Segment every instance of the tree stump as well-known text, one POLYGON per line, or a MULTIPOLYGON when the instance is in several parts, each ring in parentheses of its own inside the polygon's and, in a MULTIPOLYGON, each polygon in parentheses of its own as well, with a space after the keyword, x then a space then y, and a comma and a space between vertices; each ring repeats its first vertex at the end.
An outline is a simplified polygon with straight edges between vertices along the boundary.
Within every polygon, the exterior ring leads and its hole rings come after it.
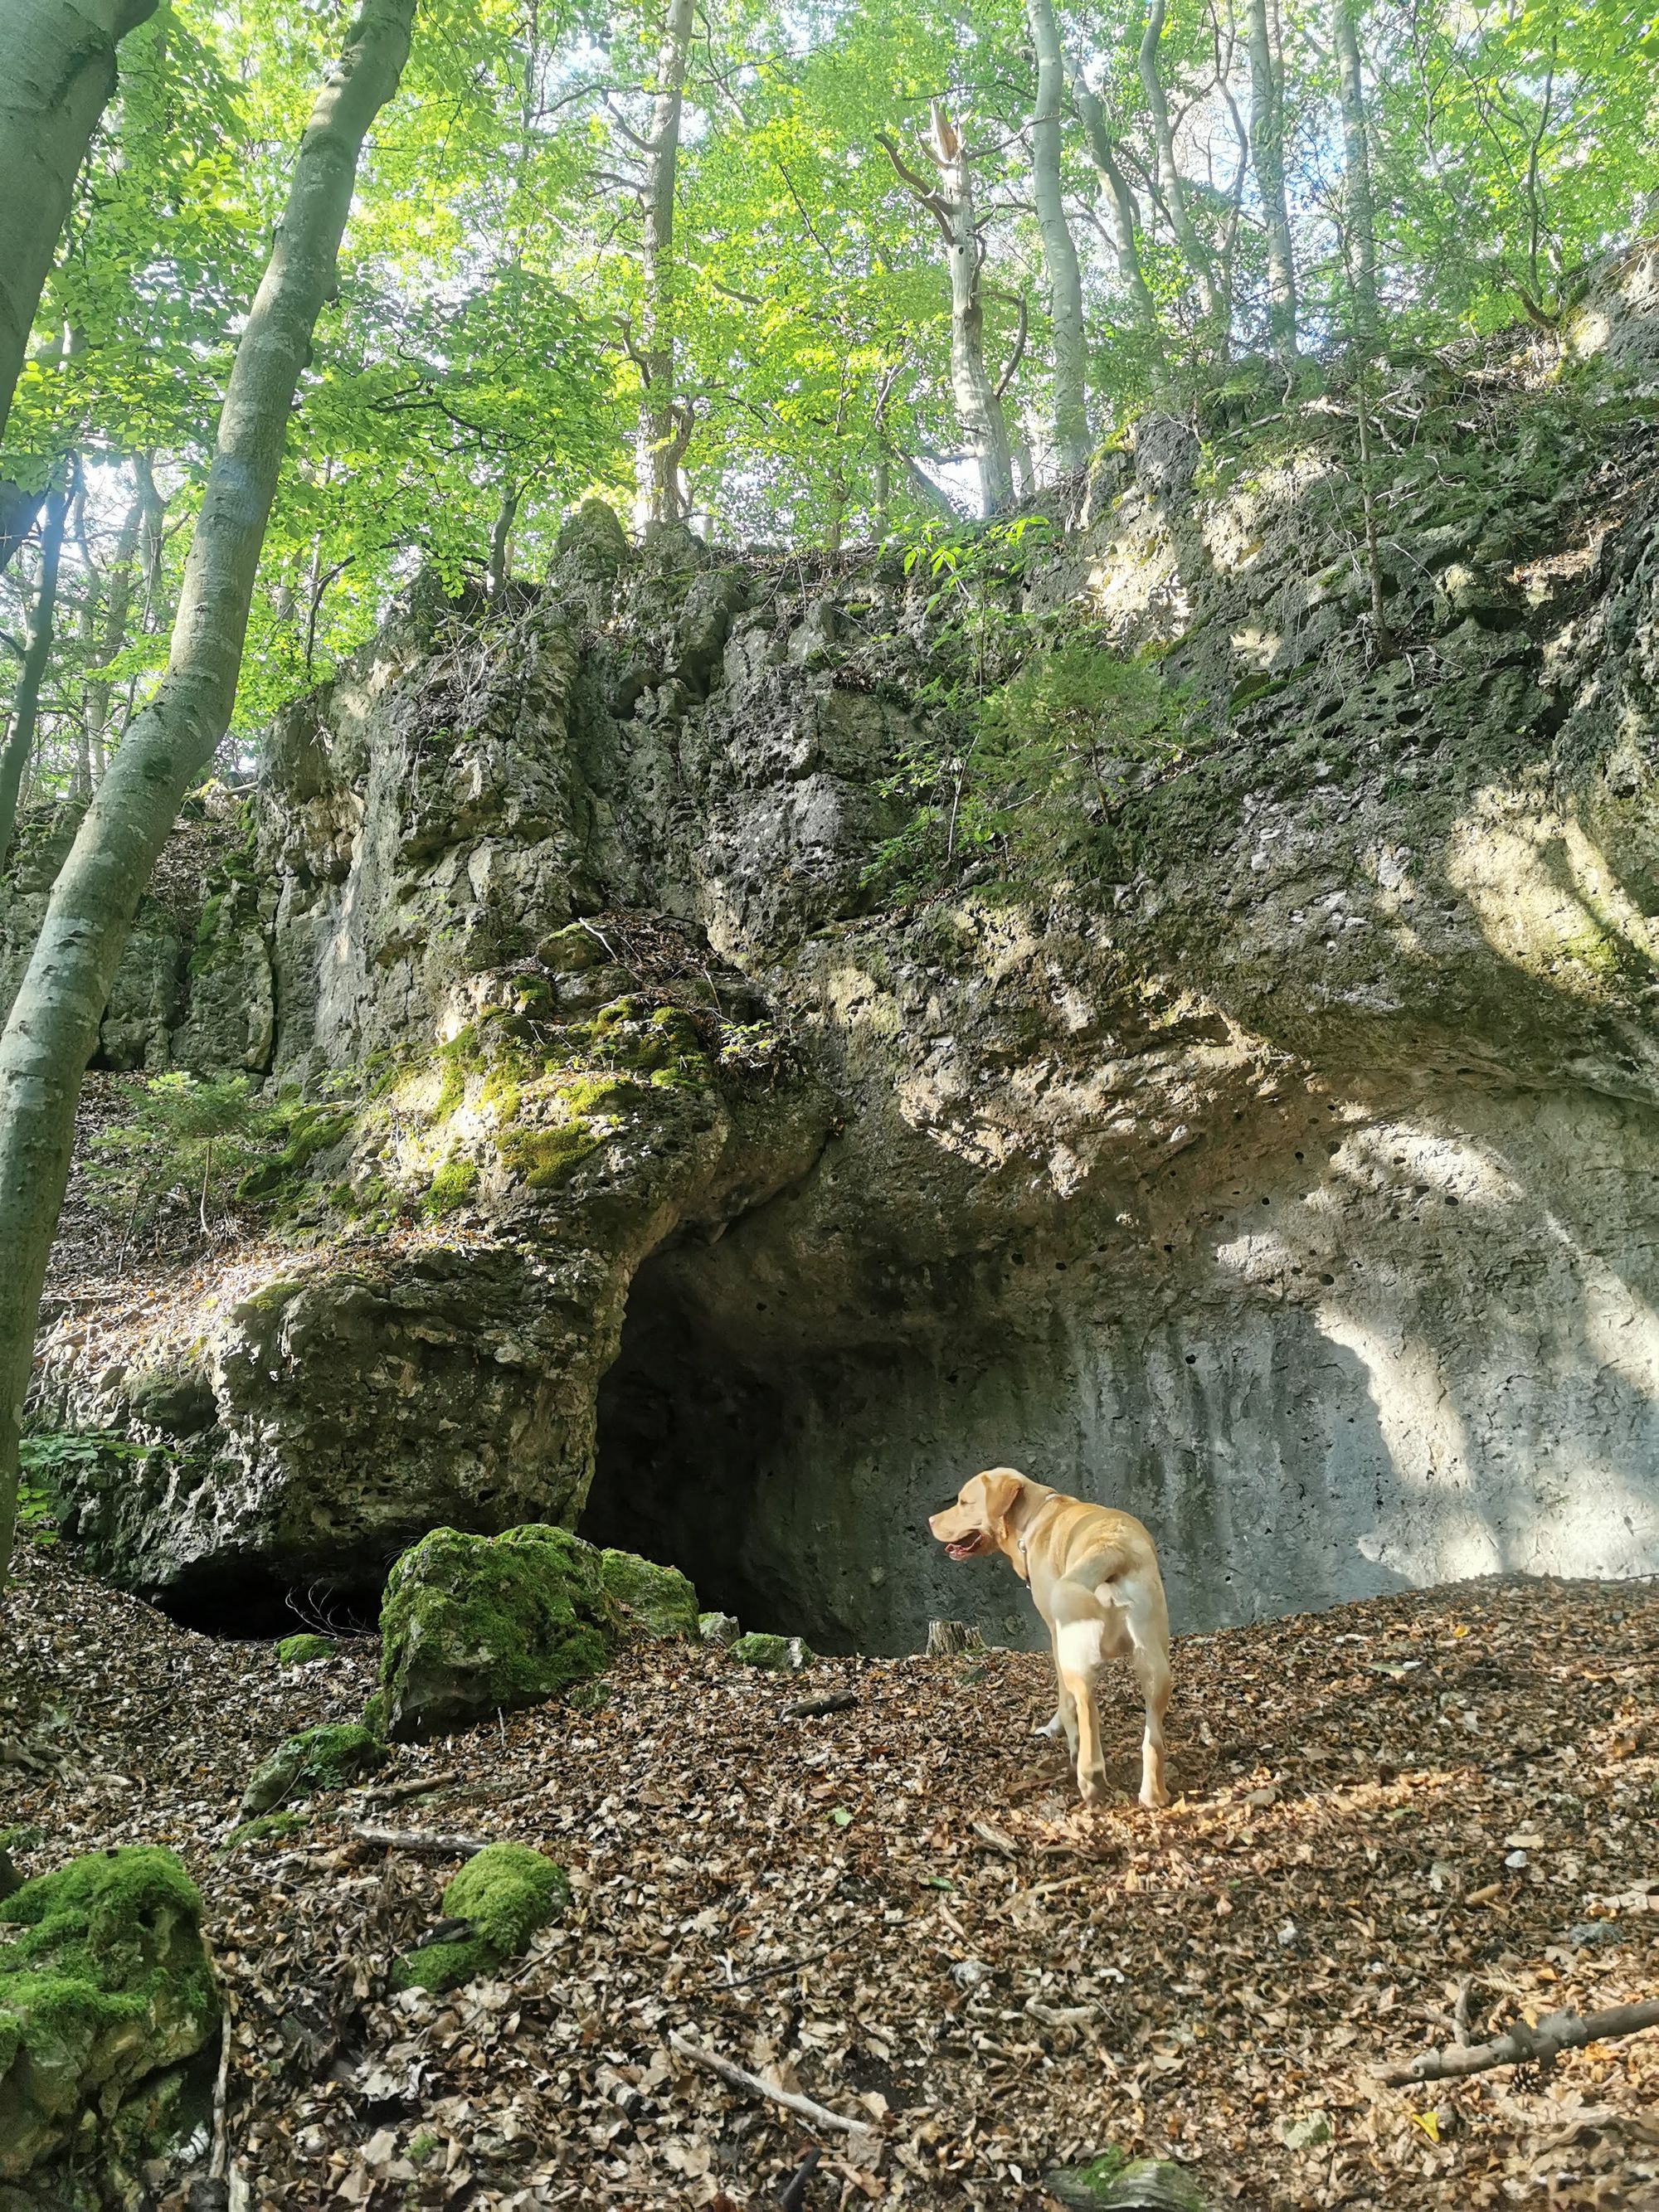
POLYGON ((930 1657, 951 1656, 966 1652, 983 1650, 987 1648, 981 1632, 977 1629, 957 1620, 937 1620, 929 1622, 926 1652, 930 1657))

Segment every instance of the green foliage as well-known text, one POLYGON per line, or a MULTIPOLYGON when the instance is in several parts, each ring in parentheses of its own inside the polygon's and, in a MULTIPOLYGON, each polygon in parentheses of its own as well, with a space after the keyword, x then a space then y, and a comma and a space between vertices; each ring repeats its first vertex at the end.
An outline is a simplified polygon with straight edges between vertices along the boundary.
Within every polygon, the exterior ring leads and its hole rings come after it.
POLYGON ((92 1141, 87 1182, 94 1204, 127 1220, 130 1231, 149 1229, 171 1202, 193 1203, 204 1228, 210 1214, 277 1202, 302 1180, 313 1159, 340 1142, 355 1127, 355 1110, 331 1102, 303 1102, 290 1094, 269 1101, 259 1097, 247 1077, 198 1079, 180 1071, 126 1079, 119 1085, 132 1117, 95 1133, 92 1141))
POLYGON ((63 1494, 76 1475, 84 1476, 111 1462, 143 1459, 149 1449, 112 1431, 66 1431, 26 1434, 19 1442, 18 1525, 37 1542, 49 1544, 57 1541, 56 1522, 63 1494))
POLYGON ((1112 875, 1117 852, 1111 829, 1130 796, 1199 751, 1207 741, 1191 696, 1164 681, 1155 658, 1123 656, 1086 635, 1072 635, 1032 651, 1000 683, 983 686, 971 677, 939 679, 921 695, 921 713, 884 787, 914 808, 906 827, 878 849, 867 874, 870 884, 889 896, 920 896, 949 883, 970 865, 1003 882, 1027 884, 1112 875))
POLYGON ((119 1086, 132 1117, 94 1135, 87 1181, 94 1201, 107 1211, 125 1217, 135 1228, 147 1227, 173 1199, 194 1200, 204 1226, 210 1210, 225 1212, 242 1178, 266 1163, 271 1140, 283 1123, 283 1112, 258 1099, 246 1076, 200 1079, 179 1071, 151 1078, 125 1079, 119 1086))

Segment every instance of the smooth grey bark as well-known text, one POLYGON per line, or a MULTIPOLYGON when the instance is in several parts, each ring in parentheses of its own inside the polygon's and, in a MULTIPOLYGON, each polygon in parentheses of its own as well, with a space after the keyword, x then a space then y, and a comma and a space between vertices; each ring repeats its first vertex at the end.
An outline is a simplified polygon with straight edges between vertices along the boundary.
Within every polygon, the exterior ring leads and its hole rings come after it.
POLYGON ((975 462, 979 482, 981 515, 1012 505, 1013 481, 1008 433, 999 391, 986 365, 981 275, 983 258, 973 184, 972 157, 943 102, 933 104, 931 138, 924 148, 939 176, 933 186, 906 164, 890 137, 878 137, 900 179, 933 216, 945 242, 951 292, 951 363, 953 398, 958 421, 975 462))
POLYGON ((154 13, 158 0, 5 0, 0 6, 0 441, 3 437, 39 303, 91 136, 117 84, 116 51, 120 39, 154 13))
POLYGON ((125 647, 131 617, 134 567, 144 510, 142 492, 131 502, 123 519, 103 588, 103 621, 95 641, 95 658, 88 673, 83 693, 90 781, 94 789, 104 774, 113 687, 104 672, 125 647))
POLYGON ((1161 387, 1165 380, 1164 349, 1154 302, 1145 278, 1139 250, 1137 211, 1133 194, 1117 158, 1103 103, 1079 76, 1074 80, 1074 98, 1092 161, 1112 210, 1110 233, 1120 278, 1128 295, 1133 325, 1149 349, 1155 386, 1161 387))
POLYGON ((1030 120, 1032 182, 1038 227, 1048 273, 1052 345, 1052 428, 1056 463, 1067 472, 1087 461, 1091 445, 1086 402, 1087 353, 1081 276, 1076 248, 1064 205, 1061 165, 1061 124, 1066 84, 1064 58, 1052 0, 1025 0, 1037 65, 1036 98, 1030 120))
POLYGON ((152 702, 134 720, 108 768, 52 890, 42 929, 0 1043, 0 1573, 10 1558, 20 1435, 42 1285, 69 1170, 77 1096, 136 906, 185 793, 205 770, 229 723, 240 673, 249 610, 295 398, 319 313, 335 290, 338 246, 349 216, 363 137, 396 88, 409 49, 416 0, 362 0, 339 61, 328 70, 300 146, 285 210, 232 365, 211 466, 185 571, 167 667, 152 702))
POLYGON ((1197 283, 1212 344, 1218 349, 1224 343, 1230 307, 1225 291, 1218 281, 1214 259, 1192 219, 1184 179, 1176 157, 1173 129, 1158 61, 1158 52, 1166 21, 1166 0, 1152 0, 1138 45, 1137 66, 1152 124, 1158 188, 1180 250, 1197 283))
POLYGON ((1288 367, 1297 359, 1297 295, 1284 175, 1284 111, 1279 66, 1274 53, 1267 0, 1247 0, 1247 29, 1251 93, 1250 149, 1263 210, 1267 248, 1269 337, 1275 356, 1288 367))
POLYGON ((636 464, 636 521, 640 526, 683 519, 678 467, 689 437, 689 427, 675 404, 677 287, 674 251, 674 208, 678 161, 693 15, 693 0, 670 0, 658 58, 656 88, 649 136, 641 145, 644 161, 641 326, 635 359, 642 381, 636 464))
POLYGON ((1374 200, 1369 160, 1369 141, 1355 0, 1333 0, 1333 39, 1343 125, 1345 159, 1345 229, 1353 302, 1354 337, 1363 352, 1373 343, 1378 325, 1374 200))
POLYGON ((42 532, 40 573, 8 726, 0 751, 0 868, 3 866, 14 832, 21 787, 33 751, 39 718, 40 698, 54 641, 58 575, 70 495, 66 481, 52 488, 47 496, 42 532))

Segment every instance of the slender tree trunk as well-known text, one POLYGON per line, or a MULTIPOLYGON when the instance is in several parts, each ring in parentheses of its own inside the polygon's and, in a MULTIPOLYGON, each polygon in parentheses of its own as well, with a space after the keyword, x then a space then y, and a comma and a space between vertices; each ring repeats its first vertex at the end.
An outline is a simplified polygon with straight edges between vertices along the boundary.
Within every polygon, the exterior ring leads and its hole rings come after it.
POLYGON ((0 866, 3 866, 15 825, 20 791, 33 748, 38 725, 40 696, 52 651, 60 560, 70 495, 67 483, 54 487, 47 496, 41 544, 41 568, 9 726, 0 753, 0 866))
POLYGON ((1064 207, 1061 170, 1061 121, 1065 89, 1064 60, 1052 0, 1026 0, 1026 13, 1037 59, 1036 100, 1031 117, 1031 169, 1037 220, 1048 278, 1050 324, 1053 336, 1052 416, 1055 462, 1068 473, 1088 460, 1090 437, 1086 405, 1086 343, 1081 277, 1077 252, 1064 207))
POLYGON ((681 519, 678 453, 676 449, 676 274, 674 258, 674 202, 685 81, 694 11, 692 0, 670 0, 659 55, 656 91, 650 133, 645 146, 641 331, 638 357, 642 381, 636 473, 638 525, 681 519))
POLYGON ((124 35, 154 13, 158 0, 5 0, 0 6, 0 441, 40 301, 94 130, 116 87, 116 47, 124 35))
POLYGON ((9 1559, 20 1431, 42 1285, 69 1169, 77 1094, 137 901, 185 793, 210 764, 233 711, 252 592, 294 401, 319 310, 334 292, 338 246, 349 211, 362 140, 376 114, 396 89, 408 52, 416 0, 362 0, 339 62, 329 70, 300 147, 285 210, 232 365, 211 466, 184 575, 167 669, 151 703, 135 719, 107 771, 54 886, 41 932, 0 1044, 0 1571, 9 1559))
POLYGON ((1250 138, 1252 159, 1263 210, 1267 243, 1269 336, 1275 356, 1289 368, 1297 359, 1297 301, 1294 263, 1284 175, 1284 109, 1279 64, 1275 56, 1267 0, 1247 0, 1247 22, 1251 90, 1250 138))
POLYGON ((499 596, 510 574, 512 537, 522 488, 509 480, 504 483, 495 520, 492 531, 490 552, 487 572, 487 588, 492 599, 499 596))
POLYGON ((1079 76, 1074 80, 1074 98, 1093 164, 1112 210, 1111 232, 1120 279, 1127 293, 1133 325, 1150 351, 1154 385, 1160 387, 1164 380, 1164 356, 1155 305, 1146 281, 1139 251, 1137 211, 1133 195, 1117 158, 1102 102, 1079 76))
POLYGON ((84 688, 89 768, 92 786, 94 790, 104 772, 113 687, 103 672, 125 647, 131 614, 134 565, 144 510, 142 495, 131 501, 124 517, 104 586, 103 623, 84 688))
POLYGON ((1008 434, 999 390, 985 363, 981 276, 982 256, 973 185, 971 158, 951 117, 940 101, 932 110, 932 136, 926 150, 939 179, 936 188, 907 165, 890 137, 877 137, 899 177, 936 222, 945 245, 951 301, 951 362, 953 396, 958 421, 977 469, 981 516, 1012 503, 1013 484, 1008 434))
POLYGON ((1192 219, 1184 179, 1176 157, 1173 131, 1158 58, 1166 19, 1166 0, 1152 0, 1138 46, 1137 66, 1152 124, 1158 185, 1179 248, 1199 287, 1204 317, 1214 349, 1224 343, 1229 304, 1217 278, 1214 260, 1192 219))
POLYGON ((0 481, 0 574, 3 573, 34 528, 45 495, 44 490, 26 490, 10 481, 0 481))
POLYGON ((133 454, 133 464, 141 510, 141 570, 143 580, 143 629, 149 633, 160 628, 166 541, 164 526, 166 503, 155 480, 152 456, 143 452, 133 454))
POLYGON ((1368 351, 1374 342, 1377 323, 1374 200, 1370 167, 1368 125, 1364 94, 1356 0, 1333 0, 1333 42, 1339 83, 1345 148, 1346 241, 1354 306, 1354 337, 1362 351, 1368 351))

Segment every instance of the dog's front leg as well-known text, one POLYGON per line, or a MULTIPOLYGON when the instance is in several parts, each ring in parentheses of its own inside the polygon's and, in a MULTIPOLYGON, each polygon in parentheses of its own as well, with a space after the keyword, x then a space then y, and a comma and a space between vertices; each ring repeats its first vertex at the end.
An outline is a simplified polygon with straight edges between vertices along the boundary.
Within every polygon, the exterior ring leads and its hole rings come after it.
POLYGON ((1077 1711, 1075 1702, 1067 1688, 1060 1666, 1057 1628, 1050 1623, 1051 1650, 1055 1670, 1057 1697, 1056 1711, 1048 1721, 1035 1732, 1037 1735, 1052 1740, 1064 1733, 1069 1754, 1074 1763, 1077 1753, 1078 1733, 1077 1711))

